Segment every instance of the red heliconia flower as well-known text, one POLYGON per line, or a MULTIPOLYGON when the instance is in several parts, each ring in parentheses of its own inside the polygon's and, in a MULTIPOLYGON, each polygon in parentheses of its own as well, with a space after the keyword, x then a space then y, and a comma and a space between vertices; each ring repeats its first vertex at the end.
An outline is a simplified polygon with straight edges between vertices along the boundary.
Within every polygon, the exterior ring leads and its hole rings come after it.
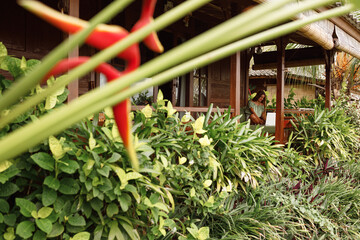
MULTIPOLYGON (((131 120, 129 115, 131 104, 129 99, 127 99, 113 106, 114 118, 119 130, 120 135, 123 141, 124 146, 127 149, 133 165, 134 169, 138 169, 138 162, 136 158, 136 154, 131 140, 131 120)), ((90 59, 89 57, 79 57, 77 58, 65 59, 56 64, 52 70, 44 77, 44 80, 47 80, 50 76, 62 74, 84 63, 90 59)), ((125 74, 121 73, 116 69, 107 63, 103 63, 94 69, 95 71, 104 74, 108 82, 115 80, 119 78, 125 74)))
MULTIPOLYGON (((62 14, 36 1, 28 1, 25 7, 32 12, 58 28, 70 34, 73 34, 87 27, 89 23, 83 20, 77 18, 62 14)), ((120 135, 132 161, 134 169, 138 170, 138 163, 133 145, 131 139, 131 125, 129 116, 130 110, 130 100, 127 99, 113 107, 115 120, 119 130, 120 135)), ((90 45, 101 50, 106 48, 127 37, 129 33, 120 26, 100 24, 94 30, 87 38, 85 42, 90 45)), ((140 57, 140 51, 137 42, 117 55, 120 58, 125 60, 127 64, 126 70, 120 73, 116 69, 105 63, 98 66, 95 70, 104 74, 108 81, 112 81, 138 68, 141 62, 140 57)), ((141 16, 139 20, 132 29, 132 32, 137 31, 153 21, 153 16, 156 0, 143 0, 141 16)), ((80 58, 69 59, 60 61, 47 75, 46 77, 63 73, 87 61, 89 57, 78 57, 80 58)), ((162 52, 163 48, 155 32, 153 32, 143 40, 146 46, 150 49, 156 52, 162 52)))

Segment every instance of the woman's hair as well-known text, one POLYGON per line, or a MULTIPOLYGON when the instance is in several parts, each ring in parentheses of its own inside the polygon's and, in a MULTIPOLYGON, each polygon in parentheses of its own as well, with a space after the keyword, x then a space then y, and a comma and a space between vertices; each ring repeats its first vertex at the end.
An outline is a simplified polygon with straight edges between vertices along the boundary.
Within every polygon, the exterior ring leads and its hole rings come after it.
POLYGON ((263 90, 259 90, 256 94, 254 98, 251 100, 255 102, 260 98, 260 96, 264 95, 264 98, 262 102, 265 106, 266 102, 266 95, 264 91, 263 90))

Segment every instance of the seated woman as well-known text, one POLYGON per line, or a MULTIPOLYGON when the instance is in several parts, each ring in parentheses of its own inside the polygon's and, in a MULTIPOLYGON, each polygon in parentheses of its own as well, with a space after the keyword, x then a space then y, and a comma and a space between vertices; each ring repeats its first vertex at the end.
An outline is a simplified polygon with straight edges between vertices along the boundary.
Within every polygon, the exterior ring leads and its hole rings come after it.
POLYGON ((250 119, 251 120, 251 124, 257 124, 264 125, 266 121, 266 111, 265 107, 266 101, 266 96, 264 90, 260 90, 253 99, 248 102, 248 106, 245 110, 246 120, 250 119))

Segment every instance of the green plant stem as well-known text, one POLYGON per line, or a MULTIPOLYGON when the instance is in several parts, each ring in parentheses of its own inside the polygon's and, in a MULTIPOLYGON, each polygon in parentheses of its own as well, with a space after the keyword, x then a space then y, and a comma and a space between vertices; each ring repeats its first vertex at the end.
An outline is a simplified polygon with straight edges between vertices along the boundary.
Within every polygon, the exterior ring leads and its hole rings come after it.
MULTIPOLYGON (((160 68, 165 65, 169 68, 189 59, 227 44, 238 39, 288 20, 295 15, 306 10, 311 9, 335 2, 337 0, 323 0, 313 1, 309 0, 296 5, 297 7, 292 6, 280 9, 283 5, 293 1, 294 0, 283 0, 270 4, 266 3, 255 8, 238 16, 233 18, 196 38, 165 54, 159 57, 155 61, 154 66, 149 67, 151 70, 160 68), (272 11, 279 9, 276 13, 272 11)), ((82 76, 93 69, 101 63, 108 60, 131 45, 141 40, 149 33, 165 26, 183 15, 192 10, 185 7, 197 8, 201 5, 193 6, 189 4, 189 6, 184 6, 183 9, 179 7, 178 12, 174 13, 168 12, 156 19, 152 26, 148 26, 130 35, 125 39, 117 44, 104 50, 93 57, 86 63, 69 72, 69 75, 42 92, 30 98, 24 102, 16 106, 13 110, 0 120, 0 129, 33 106, 39 103, 59 89, 64 87, 73 80, 82 76)), ((162 71, 158 71, 152 74, 162 71)))
MULTIPOLYGON (((107 22, 120 11, 130 4, 133 0, 124 0, 120 1, 114 1, 110 4, 102 11, 89 21, 89 26, 73 36, 62 43, 43 59, 42 64, 27 75, 18 80, 11 86, 9 90, 5 92, 3 96, 0 96, 0 113, 7 108, 12 104, 16 102, 23 96, 36 86, 39 82, 54 65, 62 58, 66 57, 67 53, 80 44, 84 42, 86 38, 96 27, 100 23, 107 22)), ((24 1, 20 1, 26 9, 26 1, 22 0, 24 1)))
MULTIPOLYGON (((0 116, 0 128, 1 128, 29 109, 42 101, 47 97, 69 84, 72 81, 83 76, 103 62, 105 62, 116 56, 118 53, 123 51, 130 46, 140 41, 150 34, 151 32, 159 30, 180 19, 188 13, 193 11, 212 0, 189 0, 157 18, 154 22, 139 30, 129 35, 128 37, 95 55, 87 62, 70 71, 69 74, 60 81, 55 82, 53 85, 48 87, 41 92, 31 97, 25 101, 17 105, 8 113, 6 115, 0 116)), ((1 104, 0 106, 0 112, 1 110, 1 104)))
MULTIPOLYGON (((51 135, 57 134, 90 114, 100 111, 105 107, 114 104, 127 98, 136 93, 152 86, 161 84, 175 77, 188 72, 195 67, 200 67, 228 56, 234 53, 258 44, 264 41, 270 40, 292 32, 299 28, 312 22, 344 14, 352 10, 352 6, 345 6, 340 8, 330 10, 321 13, 315 16, 285 24, 239 41, 204 55, 166 71, 156 76, 152 79, 147 80, 138 85, 111 96, 103 99, 97 99, 99 92, 104 91, 105 87, 112 88, 116 85, 118 87, 125 88, 129 86, 132 79, 137 76, 136 72, 130 74, 124 77, 125 81, 118 81, 112 82, 103 88, 97 89, 90 93, 82 96, 68 105, 57 109, 35 122, 33 122, 22 128, 8 135, 0 141, 0 162, 14 157, 20 153, 37 144, 51 135), (58 122, 52 120, 56 118, 58 122)), ((136 79, 142 79, 141 76, 136 79)))

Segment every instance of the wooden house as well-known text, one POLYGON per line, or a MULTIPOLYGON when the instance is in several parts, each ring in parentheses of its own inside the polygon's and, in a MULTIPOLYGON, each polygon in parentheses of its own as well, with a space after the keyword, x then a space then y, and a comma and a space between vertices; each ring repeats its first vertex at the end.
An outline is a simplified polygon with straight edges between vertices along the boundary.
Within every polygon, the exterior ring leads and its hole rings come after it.
MULTIPOLYGON (((334 51, 344 51, 360 59, 360 24, 349 15, 315 23, 302 28, 291 34, 237 53, 230 57, 201 68, 195 69, 184 76, 180 76, 161 86, 152 89, 155 100, 158 89, 162 90, 165 98, 170 99, 179 110, 184 110, 201 112, 206 111, 210 103, 221 108, 227 108, 230 104, 234 114, 240 114, 240 108, 247 104, 249 84, 249 60, 254 57, 254 64, 253 69, 276 69, 276 96, 277 101, 276 120, 276 139, 283 143, 284 131, 283 127, 284 115, 283 99, 284 95, 284 74, 287 67, 323 64, 327 67, 325 73, 326 106, 330 108, 330 74, 334 51), (277 45, 277 51, 261 54, 255 49, 266 45, 277 45), (295 43, 306 45, 306 48, 293 50, 284 50, 288 43, 295 43)), ((68 36, 19 7, 14 0, 3 0, 3 6, 0 10, 0 41, 6 45, 10 54, 21 57, 41 59, 52 49, 68 36)), ((159 37, 166 51, 248 9, 266 0, 215 0, 198 10, 189 14, 181 20, 159 32, 159 37)), ((64 13, 87 20, 93 16, 111 2, 110 0, 41 0, 46 4, 64 13)), ((68 87, 70 91, 69 100, 73 99, 82 94, 100 85, 101 76, 95 73, 91 73, 86 76, 72 83, 68 87)), ((137 0, 122 13, 112 19, 111 24, 120 25, 129 30, 138 18, 141 1, 137 0)), ((183 0, 158 0, 155 15, 159 15, 185 1, 183 0)), ((70 56, 87 55, 93 55, 97 50, 87 46, 82 46, 70 54, 70 56)), ((142 58, 143 63, 153 58, 155 54, 141 46, 142 58)), ((114 58, 111 63, 119 69, 123 69, 125 63, 114 58)), ((311 11, 298 16, 297 18, 304 18, 315 13, 311 11)), ((319 12, 327 10, 325 8, 316 10, 319 12)))

